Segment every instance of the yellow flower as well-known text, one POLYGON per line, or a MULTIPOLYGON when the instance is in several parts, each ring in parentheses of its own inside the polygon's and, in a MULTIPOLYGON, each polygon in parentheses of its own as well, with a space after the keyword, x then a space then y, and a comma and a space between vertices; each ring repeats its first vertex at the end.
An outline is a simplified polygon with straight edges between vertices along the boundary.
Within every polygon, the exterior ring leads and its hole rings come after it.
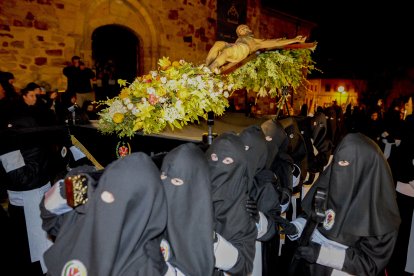
POLYGON ((150 74, 145 75, 143 77, 143 81, 146 82, 151 82, 152 80, 152 75, 150 74))
POLYGON ((160 97, 161 97, 165 96, 167 92, 165 88, 161 86, 157 88, 156 91, 156 95, 160 97))
POLYGON ((158 65, 160 66, 162 70, 165 70, 171 66, 171 60, 170 62, 169 57, 164 57, 158 61, 158 65))
POLYGON ((122 88, 122 86, 126 86, 127 84, 126 80, 118 79, 118 83, 122 88))
POLYGON ((114 123, 118 124, 123 122, 124 118, 124 114, 120 113, 116 113, 112 116, 114 117, 112 118, 114 123))
POLYGON ((129 95, 129 89, 127 88, 123 88, 121 91, 120 95, 119 93, 119 98, 122 99, 127 98, 129 95))
POLYGON ((186 89, 181 89, 183 90, 178 90, 177 93, 178 98, 181 98, 179 99, 184 100, 190 95, 188 90, 186 89))
POLYGON ((143 125, 143 122, 138 120, 136 120, 133 128, 133 131, 137 131, 141 129, 142 129, 143 125))
POLYGON ((174 61, 172 64, 173 67, 177 68, 181 67, 181 65, 178 61, 174 61))

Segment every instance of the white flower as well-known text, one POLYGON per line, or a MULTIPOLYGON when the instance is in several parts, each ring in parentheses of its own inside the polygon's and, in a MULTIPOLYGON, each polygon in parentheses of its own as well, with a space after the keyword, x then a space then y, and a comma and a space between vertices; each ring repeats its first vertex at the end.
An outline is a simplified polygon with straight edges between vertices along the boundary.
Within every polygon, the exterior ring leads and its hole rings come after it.
POLYGON ((165 109, 164 116, 163 118, 167 121, 171 123, 172 122, 178 119, 181 119, 181 116, 177 109, 174 107, 169 107, 165 109))
POLYGON ((180 62, 179 63, 182 65, 183 65, 187 62, 186 61, 182 59, 178 61, 180 62))
POLYGON ((124 98, 123 101, 125 105, 127 105, 131 102, 130 99, 131 98, 124 98))
POLYGON ((160 103, 163 103, 167 101, 168 100, 164 97, 160 97, 159 100, 160 103))
POLYGON ((127 106, 128 109, 131 110, 135 107, 134 106, 132 103, 129 103, 127 106))
POLYGON ((230 92, 234 86, 234 83, 232 83, 227 86, 227 87, 230 92))
POLYGON ((188 79, 188 75, 184 73, 182 76, 182 79, 187 80, 188 79))
POLYGON ((180 101, 179 99, 177 102, 176 100, 175 107, 178 109, 181 107, 182 103, 181 99, 180 101))
POLYGON ((201 76, 197 76, 196 79, 196 80, 198 83, 202 82, 202 80, 201 76))
POLYGON ((223 82, 219 82, 218 85, 219 88, 223 88, 224 85, 223 82))
POLYGON ((177 88, 177 84, 176 80, 170 80, 166 83, 166 87, 171 90, 176 90, 177 88))
POLYGON ((229 95, 228 91, 224 91, 223 95, 226 99, 227 97, 228 99, 229 95))
POLYGON ((193 78, 189 78, 188 80, 188 84, 191 85, 196 85, 196 80, 193 78))
POLYGON ((203 70, 205 73, 211 73, 211 71, 208 67, 204 67, 203 70))
POLYGON ((156 71, 151 71, 150 73, 152 77, 152 78, 156 78, 158 74, 156 71))
POLYGON ((139 109, 135 107, 131 110, 131 113, 135 116, 139 113, 139 109))
POLYGON ((161 77, 161 79, 160 80, 162 84, 165 84, 167 82, 167 78, 165 77, 161 77))
POLYGON ((199 82, 197 86, 198 89, 201 90, 205 88, 206 86, 204 82, 199 82))
POLYGON ((155 94, 156 90, 152 87, 148 87, 147 89, 147 93, 150 94, 155 94))

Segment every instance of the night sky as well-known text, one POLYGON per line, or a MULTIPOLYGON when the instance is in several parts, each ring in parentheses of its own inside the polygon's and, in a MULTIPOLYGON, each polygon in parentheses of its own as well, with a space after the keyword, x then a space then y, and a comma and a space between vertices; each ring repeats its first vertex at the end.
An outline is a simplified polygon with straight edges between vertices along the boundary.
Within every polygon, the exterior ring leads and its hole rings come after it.
POLYGON ((309 41, 318 41, 318 46, 314 54, 314 59, 319 67, 327 74, 331 73, 346 77, 356 77, 368 78, 385 70, 397 70, 403 66, 414 65, 414 17, 408 1, 396 0, 388 1, 384 3, 360 0, 338 1, 292 0, 262 0, 263 5, 290 13, 317 23, 318 27, 311 34, 309 41))

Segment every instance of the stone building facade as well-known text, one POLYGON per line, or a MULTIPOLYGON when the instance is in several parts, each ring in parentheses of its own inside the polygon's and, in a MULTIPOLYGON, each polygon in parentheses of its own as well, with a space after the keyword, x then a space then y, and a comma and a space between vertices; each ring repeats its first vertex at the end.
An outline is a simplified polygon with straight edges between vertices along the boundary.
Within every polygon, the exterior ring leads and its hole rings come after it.
POLYGON ((304 101, 300 104, 307 104, 309 112, 314 113, 318 106, 325 108, 332 105, 334 101, 345 111, 348 104, 351 104, 352 107, 359 104, 359 96, 365 92, 367 88, 367 83, 365 80, 357 79, 345 79, 328 78, 324 79, 310 79, 305 96, 304 101))
MULTIPOLYGON (((12 72, 16 78, 16 87, 20 88, 31 81, 48 83, 52 89, 65 90, 66 80, 62 73, 62 69, 70 60, 73 55, 78 55, 85 60, 86 64, 93 65, 92 54, 92 33, 99 27, 113 24, 127 28, 138 37, 140 58, 138 74, 143 74, 156 67, 157 60, 163 56, 169 56, 171 60, 183 59, 196 63, 203 63, 208 51, 216 40, 217 24, 217 2, 221 0, 59 0, 0 0, 0 70, 12 72)), ((253 31, 256 37, 266 38, 283 37, 293 37, 297 35, 309 36, 315 24, 291 16, 276 12, 271 12, 261 7, 260 0, 247 0, 247 23, 253 31)))

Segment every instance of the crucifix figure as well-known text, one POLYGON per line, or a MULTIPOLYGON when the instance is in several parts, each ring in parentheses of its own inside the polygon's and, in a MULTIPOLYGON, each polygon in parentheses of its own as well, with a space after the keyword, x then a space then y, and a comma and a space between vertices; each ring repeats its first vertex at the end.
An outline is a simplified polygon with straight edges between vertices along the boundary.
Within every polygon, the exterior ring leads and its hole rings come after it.
POLYGON ((289 48, 309 48, 313 49, 316 47, 316 43, 305 43, 306 37, 300 35, 290 39, 281 38, 271 39, 262 39, 254 38, 253 33, 247 25, 239 25, 236 30, 238 38, 234 43, 230 43, 223 41, 217 41, 210 50, 206 59, 206 65, 214 72, 222 72, 236 65, 246 59, 250 55, 258 51, 264 51, 289 48), (296 44, 298 45, 291 45, 296 44))

